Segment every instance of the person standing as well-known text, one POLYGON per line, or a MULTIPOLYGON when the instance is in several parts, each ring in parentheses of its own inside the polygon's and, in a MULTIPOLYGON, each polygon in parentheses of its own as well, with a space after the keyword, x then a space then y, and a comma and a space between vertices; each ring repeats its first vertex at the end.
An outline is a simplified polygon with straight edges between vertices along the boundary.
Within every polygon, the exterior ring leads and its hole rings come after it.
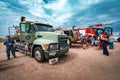
POLYGON ((7 38, 4 42, 4 45, 6 45, 6 53, 8 61, 10 58, 10 51, 12 51, 12 54, 14 58, 16 57, 15 54, 13 47, 15 47, 13 45, 14 43, 12 39, 11 40, 10 36, 7 36, 7 38))
POLYGON ((89 36, 88 38, 87 36, 87 40, 88 46, 91 46, 92 42, 92 36, 89 36))
POLYGON ((81 37, 81 41, 83 49, 87 49, 86 48, 87 44, 86 46, 87 43, 86 38, 87 37, 83 36, 81 37))
POLYGON ((100 37, 98 40, 98 49, 102 49, 102 42, 100 37))
POLYGON ((102 36, 102 40, 103 52, 104 55, 109 56, 109 53, 107 47, 108 42, 108 38, 106 34, 105 34, 103 38, 102 36))
POLYGON ((109 49, 113 49, 114 47, 114 43, 113 45, 114 41, 114 38, 112 32, 109 38, 109 49))

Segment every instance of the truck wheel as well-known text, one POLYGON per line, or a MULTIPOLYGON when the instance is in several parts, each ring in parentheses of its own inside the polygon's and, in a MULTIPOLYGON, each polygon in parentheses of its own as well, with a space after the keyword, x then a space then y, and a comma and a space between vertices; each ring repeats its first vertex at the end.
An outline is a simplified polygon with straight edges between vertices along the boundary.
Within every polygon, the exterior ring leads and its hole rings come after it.
POLYGON ((70 39, 69 38, 69 46, 70 48, 72 43, 70 39))
POLYGON ((43 62, 45 60, 43 52, 41 48, 42 47, 36 47, 34 50, 34 58, 39 62, 43 62))
POLYGON ((117 42, 120 42, 120 38, 116 39, 119 41, 117 42))

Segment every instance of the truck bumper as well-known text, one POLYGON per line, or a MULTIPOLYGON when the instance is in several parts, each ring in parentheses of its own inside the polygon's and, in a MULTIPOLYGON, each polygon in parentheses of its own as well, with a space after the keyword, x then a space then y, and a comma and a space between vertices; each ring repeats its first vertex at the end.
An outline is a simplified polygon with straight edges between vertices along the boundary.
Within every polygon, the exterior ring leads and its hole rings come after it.
POLYGON ((51 59, 57 57, 63 56, 65 54, 69 51, 69 46, 65 46, 67 47, 57 50, 49 51, 44 51, 45 60, 46 59, 51 59))

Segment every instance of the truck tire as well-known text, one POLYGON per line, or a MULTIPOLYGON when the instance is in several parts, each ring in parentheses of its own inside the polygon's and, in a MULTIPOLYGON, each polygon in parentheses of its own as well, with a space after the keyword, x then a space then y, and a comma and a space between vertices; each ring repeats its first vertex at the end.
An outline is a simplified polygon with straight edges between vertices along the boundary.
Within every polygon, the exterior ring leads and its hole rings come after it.
POLYGON ((120 38, 116 39, 119 41, 117 42, 120 42, 120 38))
POLYGON ((70 39, 69 40, 69 47, 71 47, 72 43, 70 39))
POLYGON ((41 47, 36 47, 34 50, 34 57, 36 60, 36 61, 40 62, 44 62, 45 58, 44 57, 43 51, 42 51, 41 47))

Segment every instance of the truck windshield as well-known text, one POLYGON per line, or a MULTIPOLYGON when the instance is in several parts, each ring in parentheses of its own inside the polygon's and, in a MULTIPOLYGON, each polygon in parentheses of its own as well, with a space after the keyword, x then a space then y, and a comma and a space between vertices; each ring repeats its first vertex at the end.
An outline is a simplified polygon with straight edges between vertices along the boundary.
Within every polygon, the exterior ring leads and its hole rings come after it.
POLYGON ((73 30, 74 33, 79 32, 78 30, 73 30))
POLYGON ((97 36, 103 32, 103 29, 101 28, 93 28, 94 31, 97 36))
POLYGON ((38 31, 43 31, 54 32, 55 31, 52 26, 43 25, 39 24, 35 24, 35 30, 38 31))

